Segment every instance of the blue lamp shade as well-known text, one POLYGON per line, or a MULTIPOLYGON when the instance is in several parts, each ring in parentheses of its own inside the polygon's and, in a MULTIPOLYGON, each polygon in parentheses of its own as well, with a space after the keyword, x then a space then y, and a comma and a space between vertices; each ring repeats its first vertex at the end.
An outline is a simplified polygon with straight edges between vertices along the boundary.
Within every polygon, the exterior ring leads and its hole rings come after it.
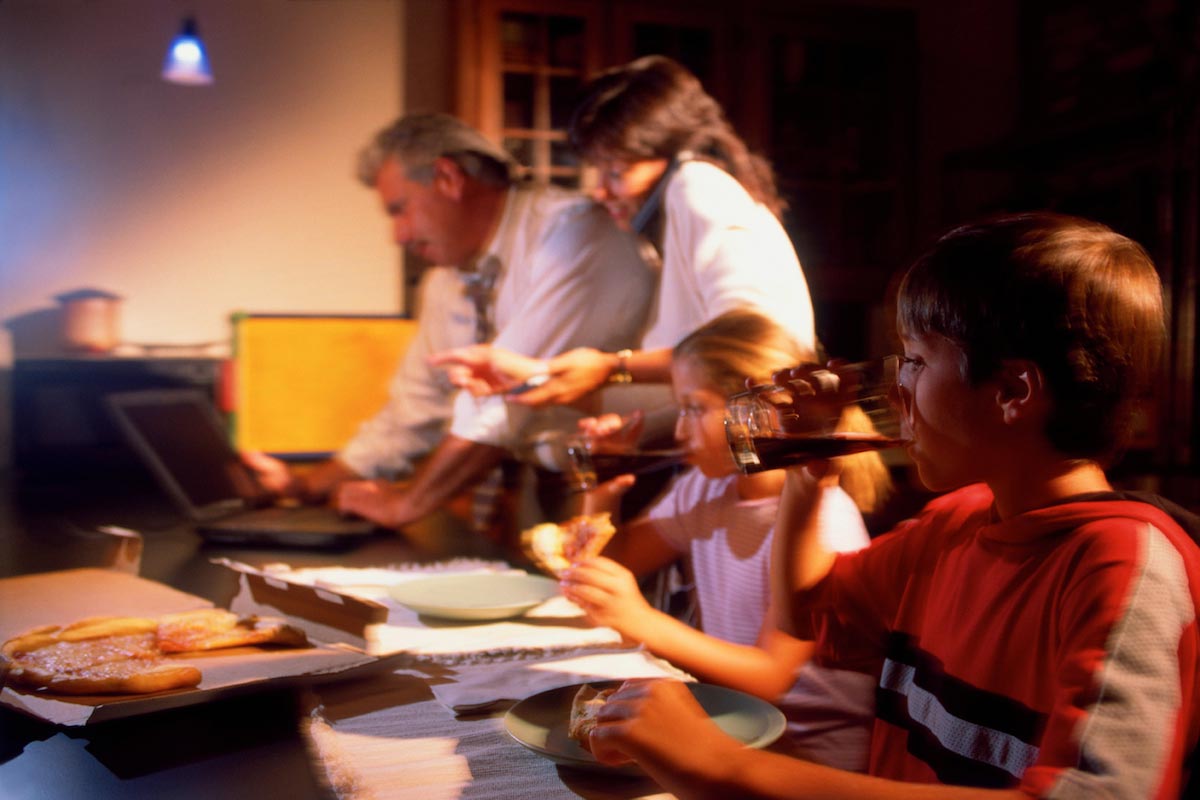
POLYGON ((186 85, 209 85, 214 81, 204 45, 199 37, 194 18, 185 19, 181 31, 170 44, 161 75, 165 81, 186 85))

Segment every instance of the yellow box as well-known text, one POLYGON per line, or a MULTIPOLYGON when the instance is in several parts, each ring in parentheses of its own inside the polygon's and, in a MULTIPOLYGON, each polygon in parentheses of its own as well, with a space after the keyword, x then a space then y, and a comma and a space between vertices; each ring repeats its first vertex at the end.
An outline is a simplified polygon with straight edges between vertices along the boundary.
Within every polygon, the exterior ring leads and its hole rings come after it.
POLYGON ((387 401, 389 383, 403 354, 416 331, 416 321, 405 317, 380 315, 292 315, 240 313, 233 315, 233 356, 226 396, 235 446, 240 450, 259 450, 284 457, 320 458, 337 451, 354 433, 362 421, 374 415, 387 401))

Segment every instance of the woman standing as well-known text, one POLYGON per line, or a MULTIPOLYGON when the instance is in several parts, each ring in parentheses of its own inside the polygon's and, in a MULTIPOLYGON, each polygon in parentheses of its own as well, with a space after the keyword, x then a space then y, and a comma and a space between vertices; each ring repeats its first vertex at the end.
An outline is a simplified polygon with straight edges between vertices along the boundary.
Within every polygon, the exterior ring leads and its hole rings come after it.
POLYGON ((659 293, 640 350, 609 353, 587 348, 572 350, 544 362, 492 348, 467 348, 442 355, 433 362, 451 367, 452 380, 478 394, 504 392, 533 375, 546 374, 550 380, 511 399, 525 405, 572 403, 610 380, 668 382, 671 347, 708 320, 735 308, 749 307, 773 320, 803 346, 816 350, 812 304, 798 258, 778 216, 783 208, 769 164, 749 151, 730 125, 718 103, 706 93, 697 78, 677 62, 661 56, 648 56, 603 73, 587 87, 568 130, 572 145, 599 172, 595 196, 619 223, 647 238, 662 259, 659 293))

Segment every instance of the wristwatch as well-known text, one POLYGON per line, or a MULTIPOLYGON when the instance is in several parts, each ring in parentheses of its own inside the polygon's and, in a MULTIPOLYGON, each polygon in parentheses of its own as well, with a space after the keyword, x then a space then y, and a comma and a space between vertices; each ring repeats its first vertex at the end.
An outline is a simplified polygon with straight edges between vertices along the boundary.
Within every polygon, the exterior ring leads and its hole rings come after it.
POLYGON ((632 383, 633 377, 628 366, 628 362, 632 354, 632 350, 628 349, 617 350, 616 356, 618 361, 617 368, 611 373, 608 379, 610 383, 632 383))

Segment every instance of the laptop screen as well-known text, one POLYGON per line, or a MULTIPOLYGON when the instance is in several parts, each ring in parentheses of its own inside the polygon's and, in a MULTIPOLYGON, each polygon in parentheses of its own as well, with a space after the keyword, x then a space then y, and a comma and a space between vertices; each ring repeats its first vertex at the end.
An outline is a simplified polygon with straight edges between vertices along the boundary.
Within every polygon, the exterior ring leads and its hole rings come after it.
POLYGON ((191 390, 150 390, 109 394, 107 400, 122 430, 164 487, 188 512, 198 517, 208 516, 219 505, 224 512, 246 505, 241 498, 254 496, 255 488, 252 478, 227 440, 225 431, 212 403, 202 392, 191 390))

